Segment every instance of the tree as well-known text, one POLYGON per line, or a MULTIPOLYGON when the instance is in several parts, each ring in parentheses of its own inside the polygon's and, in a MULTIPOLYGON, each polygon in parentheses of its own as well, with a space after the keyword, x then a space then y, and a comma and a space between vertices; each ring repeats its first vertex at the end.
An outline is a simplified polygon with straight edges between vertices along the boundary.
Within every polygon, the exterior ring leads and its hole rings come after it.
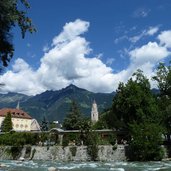
POLYGON ((152 93, 150 88, 150 84, 148 79, 144 76, 141 70, 138 70, 137 72, 133 74, 132 78, 130 78, 126 84, 120 83, 113 101, 112 109, 108 115, 110 118, 110 114, 113 118, 111 122, 110 120, 110 127, 113 127, 118 129, 120 128, 128 130, 130 124, 134 122, 140 123, 146 120, 151 120, 151 122, 159 122, 160 118, 160 114, 159 109, 156 102, 156 99, 152 93))
POLYGON ((2 68, 2 66, 6 67, 11 59, 13 55, 14 51, 12 40, 13 37, 11 32, 13 27, 18 26, 21 30, 22 38, 24 38, 26 32, 28 31, 31 33, 35 31, 35 29, 32 24, 31 19, 27 16, 26 15, 26 11, 30 7, 27 1, 28 0, 1 0, 0 3, 0 63, 2 68), (24 6, 26 10, 21 9, 18 8, 21 7, 20 3, 24 6))
POLYGON ((2 132, 10 132, 8 131, 12 130, 13 126, 12 128, 12 123, 11 114, 12 113, 8 112, 5 118, 2 123, 1 128, 2 132))
POLYGON ((41 130, 44 131, 48 131, 48 121, 47 121, 45 116, 44 116, 42 121, 41 124, 41 130))
POLYGON ((72 101, 70 110, 68 114, 64 120, 63 125, 64 128, 68 130, 77 130, 81 128, 82 118, 81 114, 77 105, 75 101, 72 101))
MULTIPOLYGON (((170 134, 171 132, 171 61, 170 63, 167 67, 164 63, 160 63, 158 67, 157 68, 156 76, 153 77, 153 78, 157 83, 157 85, 159 89, 160 93, 158 95, 158 102, 162 115, 163 126, 165 127, 168 134, 170 134)), ((169 135, 168 137, 170 137, 169 135)))
POLYGON ((131 124, 130 128, 131 132, 132 139, 129 146, 131 150, 129 157, 130 160, 143 161, 148 161, 155 160, 157 161, 162 159, 164 153, 162 147, 161 149, 162 139, 162 127, 155 123, 147 123, 149 122, 139 123, 141 124, 134 122, 136 123, 131 124))
POLYGON ((162 151, 160 146, 161 144, 161 136, 163 131, 161 125, 160 126, 161 120, 161 113, 158 106, 157 101, 150 88, 150 84, 148 79, 144 76, 141 70, 136 71, 126 84, 120 83, 115 96, 113 102, 112 108, 108 115, 112 121, 110 127, 113 127, 117 129, 121 129, 127 131, 127 134, 131 149, 132 154, 130 159, 135 160, 139 160, 143 161, 148 160, 154 160, 161 159, 162 155, 162 151))

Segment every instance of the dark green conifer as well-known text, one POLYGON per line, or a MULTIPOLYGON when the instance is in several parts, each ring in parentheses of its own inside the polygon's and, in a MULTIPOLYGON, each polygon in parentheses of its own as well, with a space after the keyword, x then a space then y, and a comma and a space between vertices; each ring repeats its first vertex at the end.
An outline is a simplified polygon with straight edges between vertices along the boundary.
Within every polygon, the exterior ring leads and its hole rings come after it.
POLYGON ((13 127, 12 126, 12 121, 11 114, 12 113, 8 112, 5 118, 2 123, 1 128, 2 132, 7 132, 11 131, 13 127))

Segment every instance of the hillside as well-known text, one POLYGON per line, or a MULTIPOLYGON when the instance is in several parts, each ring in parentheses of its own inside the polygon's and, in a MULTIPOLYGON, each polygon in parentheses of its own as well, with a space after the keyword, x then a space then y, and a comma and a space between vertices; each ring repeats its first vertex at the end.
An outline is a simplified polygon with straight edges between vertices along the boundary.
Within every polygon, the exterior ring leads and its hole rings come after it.
POLYGON ((70 107, 71 101, 71 100, 75 100, 78 104, 82 113, 87 116, 90 116, 92 102, 94 101, 95 99, 98 106, 99 112, 102 112, 105 108, 109 108, 111 106, 114 93, 94 93, 77 87, 73 85, 71 85, 67 87, 57 91, 47 91, 41 94, 34 96, 28 96, 21 94, 16 93, 0 94, 0 108, 7 107, 16 107, 18 101, 20 102, 20 106, 23 110, 27 112, 33 117, 40 121, 42 120, 43 116, 46 116, 49 121, 56 120, 62 121, 66 115, 70 107))

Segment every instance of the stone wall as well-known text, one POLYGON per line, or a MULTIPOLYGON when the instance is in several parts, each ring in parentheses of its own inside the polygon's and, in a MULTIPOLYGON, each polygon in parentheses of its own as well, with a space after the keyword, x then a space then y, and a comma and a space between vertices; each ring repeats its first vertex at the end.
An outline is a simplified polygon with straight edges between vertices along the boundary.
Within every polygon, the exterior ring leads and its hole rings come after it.
MULTIPOLYGON (((69 146, 65 147, 61 146, 52 146, 48 147, 44 146, 24 146, 20 151, 16 153, 16 157, 14 152, 18 150, 18 149, 15 150, 14 146, 13 149, 14 147, 12 154, 11 151, 11 147, 0 147, 0 160, 25 158, 23 159, 27 160, 31 160, 29 159, 38 160, 48 160, 67 161, 90 161, 90 157, 87 153, 87 147, 85 146, 69 146)), ((98 155, 97 161, 124 161, 126 160, 125 153, 125 146, 123 145, 118 145, 116 149, 109 145, 101 146, 99 146, 98 155)))

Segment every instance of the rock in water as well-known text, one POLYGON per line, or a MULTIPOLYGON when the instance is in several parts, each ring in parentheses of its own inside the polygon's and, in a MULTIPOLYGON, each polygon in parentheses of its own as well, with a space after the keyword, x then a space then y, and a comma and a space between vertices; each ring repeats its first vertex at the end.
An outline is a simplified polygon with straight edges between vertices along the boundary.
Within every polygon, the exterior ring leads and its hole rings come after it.
POLYGON ((49 166, 48 171, 59 171, 54 167, 50 167, 49 166))
POLYGON ((26 160, 22 157, 21 157, 17 160, 22 161, 26 160))

